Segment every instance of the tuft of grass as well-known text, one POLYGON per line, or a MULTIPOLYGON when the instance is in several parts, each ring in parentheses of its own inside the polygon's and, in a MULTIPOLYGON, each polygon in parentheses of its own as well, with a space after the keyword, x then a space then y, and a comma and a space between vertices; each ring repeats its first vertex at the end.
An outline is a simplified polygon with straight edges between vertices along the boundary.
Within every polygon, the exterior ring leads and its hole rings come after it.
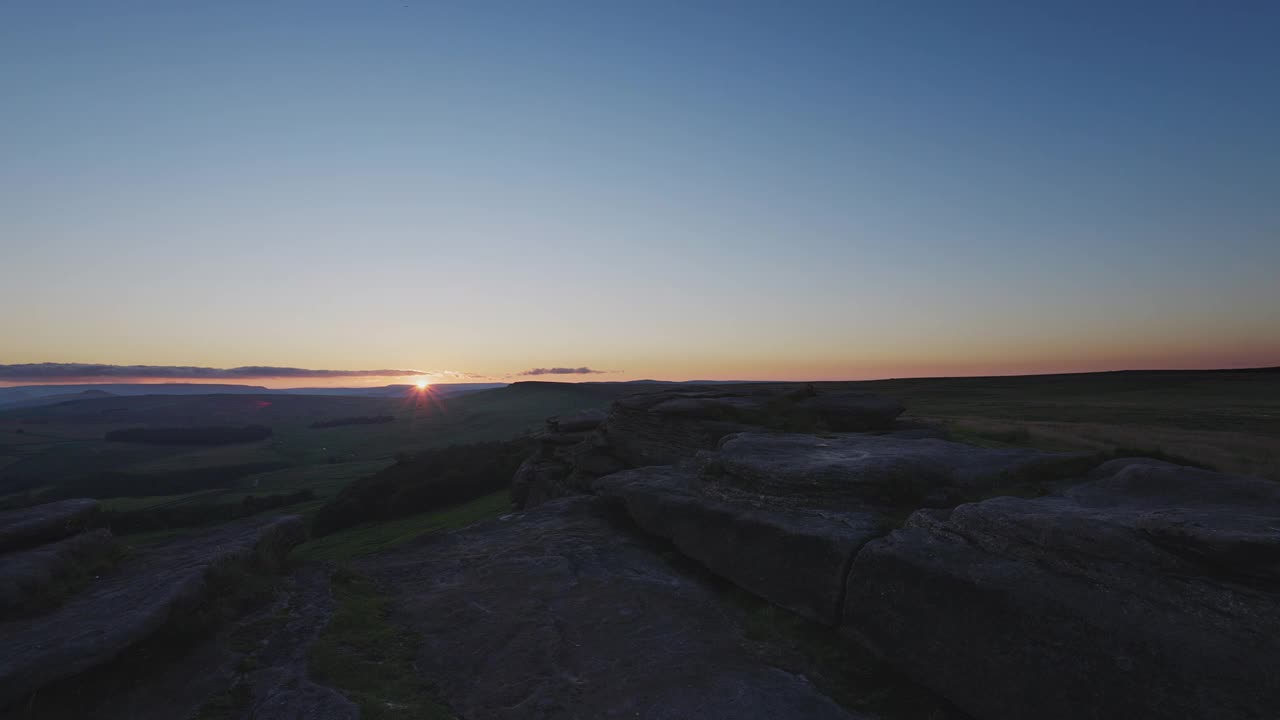
POLYGON ((412 540, 427 532, 454 529, 506 513, 511 511, 509 493, 504 490, 441 510, 430 511, 390 521, 363 524, 304 543, 293 551, 292 558, 339 563, 384 550, 412 540))
POLYGON ((370 579, 340 568, 330 579, 338 608, 326 629, 308 651, 309 671, 317 681, 342 691, 361 707, 362 717, 372 720, 391 718, 420 718, 424 720, 448 720, 455 717, 447 707, 437 700, 431 686, 423 680, 414 667, 420 641, 416 635, 391 622, 392 600, 370 579))

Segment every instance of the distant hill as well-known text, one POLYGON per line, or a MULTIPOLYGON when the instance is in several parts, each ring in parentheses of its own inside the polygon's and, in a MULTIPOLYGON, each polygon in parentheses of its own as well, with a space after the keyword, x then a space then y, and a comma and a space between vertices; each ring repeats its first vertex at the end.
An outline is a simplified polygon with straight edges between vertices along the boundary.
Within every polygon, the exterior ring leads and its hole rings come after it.
MULTIPOLYGON (((104 384, 38 385, 0 388, 0 408, 7 409, 45 405, 67 401, 118 396, 171 395, 313 395, 319 396, 401 398, 409 397, 420 391, 413 385, 401 384, 364 388, 299 388, 271 389, 259 386, 230 384, 171 383, 144 384, 139 383, 104 384)), ((433 384, 430 391, 436 396, 450 396, 505 387, 507 383, 457 383, 453 384, 433 384)))
POLYGON ((0 388, 0 407, 7 408, 23 404, 31 406, 74 399, 86 399, 94 395, 75 396, 85 393, 100 393, 99 397, 111 396, 170 395, 253 394, 272 393, 269 389, 257 386, 245 385, 185 383, 145 384, 141 383, 99 383, 95 384, 52 385, 36 385, 0 388))
POLYGON ((7 402, 0 402, 0 408, 13 409, 28 407, 35 407, 43 405, 80 400, 97 399, 116 397, 113 393, 95 389, 78 392, 69 392, 64 394, 48 395, 43 395, 14 400, 7 402))
MULTIPOLYGON (((407 397, 419 391, 416 385, 396 384, 387 386, 364 388, 293 388, 267 391, 278 394, 334 396, 377 397, 407 397)), ((432 394, 447 396, 506 387, 507 383, 440 383, 430 385, 432 394)))

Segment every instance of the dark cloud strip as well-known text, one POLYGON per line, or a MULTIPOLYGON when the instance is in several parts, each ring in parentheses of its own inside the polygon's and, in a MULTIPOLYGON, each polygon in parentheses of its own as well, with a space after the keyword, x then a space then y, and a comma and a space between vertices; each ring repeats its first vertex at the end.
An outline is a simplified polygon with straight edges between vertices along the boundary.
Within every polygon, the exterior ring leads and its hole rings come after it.
POLYGON ((426 371, 393 369, 363 370, 335 370, 261 366, 248 366, 222 369, 204 367, 90 364, 78 363, 34 363, 22 364, 0 365, 0 380, 11 381, 70 380, 97 378, 161 378, 186 379, 312 378, 381 377, 429 375, 426 371))
POLYGON ((588 367, 569 368, 567 367, 554 367, 552 368, 535 368, 519 373, 519 375, 524 376, 557 375, 590 374, 604 374, 609 371, 594 370, 588 367))

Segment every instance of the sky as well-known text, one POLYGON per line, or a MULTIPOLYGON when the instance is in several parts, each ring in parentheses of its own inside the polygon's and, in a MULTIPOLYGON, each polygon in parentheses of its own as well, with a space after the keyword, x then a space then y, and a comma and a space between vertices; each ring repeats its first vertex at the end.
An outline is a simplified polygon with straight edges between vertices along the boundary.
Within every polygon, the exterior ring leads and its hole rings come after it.
MULTIPOLYGON (((59 363, 405 373, 392 376, 264 376, 259 384, 370 384, 418 376, 449 380, 826 379, 1280 365, 1280 2, 567 2, 273 1, 171 2, 0 0, 0 365, 59 363)), ((0 385, 33 382, 29 374, 0 372, 0 385)))

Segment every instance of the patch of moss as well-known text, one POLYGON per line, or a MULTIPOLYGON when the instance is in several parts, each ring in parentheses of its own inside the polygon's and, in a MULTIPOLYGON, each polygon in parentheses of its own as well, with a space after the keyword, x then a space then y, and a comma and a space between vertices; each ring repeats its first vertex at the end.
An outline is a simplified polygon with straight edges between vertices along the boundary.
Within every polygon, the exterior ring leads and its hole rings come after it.
POLYGON ((340 690, 360 706, 363 717, 372 720, 388 718, 420 718, 426 720, 448 720, 455 716, 434 697, 433 690, 413 667, 420 643, 417 635, 391 623, 392 601, 370 579, 340 568, 332 576, 333 591, 338 607, 329 625, 308 651, 309 669, 316 681, 340 690))
POLYGON ((458 528, 512 511, 507 491, 503 490, 441 510, 430 511, 393 520, 363 524, 312 540, 293 550, 292 557, 303 560, 315 560, 339 563, 364 555, 379 552, 414 539, 427 532, 458 528))

